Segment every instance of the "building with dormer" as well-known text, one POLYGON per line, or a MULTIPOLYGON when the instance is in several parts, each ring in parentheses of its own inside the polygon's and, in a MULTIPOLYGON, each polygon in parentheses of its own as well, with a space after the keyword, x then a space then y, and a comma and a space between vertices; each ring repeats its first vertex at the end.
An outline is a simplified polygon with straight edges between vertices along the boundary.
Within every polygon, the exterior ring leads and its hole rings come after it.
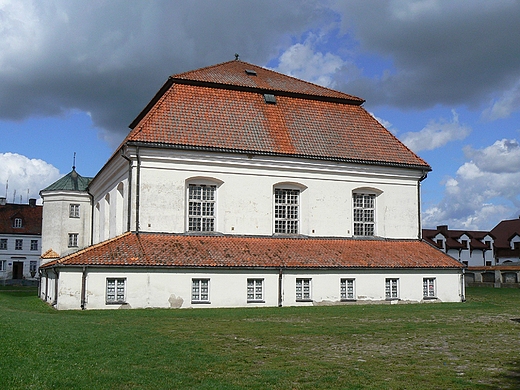
POLYGON ((40 264, 42 221, 42 206, 36 204, 36 199, 30 199, 28 204, 7 203, 6 198, 1 197, 0 200, 0 280, 4 281, 21 281, 25 279, 35 279, 38 275, 38 269, 40 264))
POLYGON ((55 183, 41 192, 44 203, 44 263, 42 267, 40 297, 60 309, 101 309, 127 307, 169 307, 174 308, 345 304, 360 302, 385 302, 460 301, 464 299, 463 266, 446 254, 421 240, 420 211, 420 185, 432 168, 400 142, 363 108, 364 100, 241 61, 232 61, 171 76, 130 126, 129 134, 96 176, 86 183, 87 187, 74 192, 55 183), (82 210, 91 210, 76 221, 70 217, 74 203, 82 210), (77 248, 70 247, 70 234, 77 234, 77 248))

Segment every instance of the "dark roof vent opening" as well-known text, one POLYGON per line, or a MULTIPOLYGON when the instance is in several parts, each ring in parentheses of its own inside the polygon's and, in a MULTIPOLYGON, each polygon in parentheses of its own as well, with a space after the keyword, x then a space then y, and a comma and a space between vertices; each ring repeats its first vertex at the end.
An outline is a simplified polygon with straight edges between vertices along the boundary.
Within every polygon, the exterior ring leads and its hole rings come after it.
POLYGON ((271 104, 276 104, 276 99, 275 95, 271 94, 264 94, 264 99, 266 103, 271 104))
POLYGON ((245 69, 245 73, 248 75, 257 76, 257 72, 254 70, 245 69))

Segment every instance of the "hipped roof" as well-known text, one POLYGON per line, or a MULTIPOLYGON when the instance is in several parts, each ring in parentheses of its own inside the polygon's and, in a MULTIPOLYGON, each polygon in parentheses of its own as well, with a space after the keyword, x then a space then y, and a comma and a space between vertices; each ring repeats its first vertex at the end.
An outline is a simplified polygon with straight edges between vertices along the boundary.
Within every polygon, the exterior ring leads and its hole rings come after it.
POLYGON ((166 267, 193 268, 205 267, 220 268, 256 268, 345 269, 349 268, 370 269, 423 268, 427 269, 462 268, 461 264, 439 250, 422 241, 414 240, 352 239, 330 238, 290 238, 235 236, 199 236, 170 234, 136 233, 129 232, 120 236, 43 265, 42 268, 59 266, 166 267))
POLYGON ((130 126, 132 130, 122 144, 144 144, 152 146, 253 154, 264 154, 407 167, 430 171, 429 165, 405 146, 362 107, 363 99, 310 83, 241 61, 231 61, 220 64, 172 76, 130 126), (274 95, 276 100, 266 100, 265 94, 274 95))

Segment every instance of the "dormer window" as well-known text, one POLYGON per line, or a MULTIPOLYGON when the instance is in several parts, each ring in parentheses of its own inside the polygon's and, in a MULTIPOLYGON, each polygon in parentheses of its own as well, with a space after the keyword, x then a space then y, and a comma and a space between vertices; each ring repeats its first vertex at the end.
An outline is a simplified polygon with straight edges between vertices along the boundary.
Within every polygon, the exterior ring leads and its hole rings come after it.
POLYGON ((22 220, 21 218, 15 218, 13 221, 13 228, 22 228, 23 225, 22 220))

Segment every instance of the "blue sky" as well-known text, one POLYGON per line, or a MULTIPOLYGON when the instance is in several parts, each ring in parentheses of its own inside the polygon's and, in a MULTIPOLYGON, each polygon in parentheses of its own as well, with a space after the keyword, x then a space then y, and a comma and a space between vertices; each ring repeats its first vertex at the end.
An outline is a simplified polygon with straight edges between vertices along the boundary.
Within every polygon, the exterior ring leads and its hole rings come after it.
POLYGON ((430 164, 433 170, 422 184, 423 225, 430 228, 443 223, 461 229, 490 229, 502 219, 517 218, 520 213, 520 47, 516 42, 520 32, 520 2, 508 0, 482 1, 401 0, 355 1, 158 1, 52 1, 44 2, 0 0, 0 196, 7 196, 9 202, 26 202, 28 197, 37 197, 40 190, 71 170, 75 152, 77 171, 84 176, 94 176, 128 132, 128 126, 170 75, 234 59, 235 52, 242 60, 365 98, 364 107, 402 141, 430 164))

